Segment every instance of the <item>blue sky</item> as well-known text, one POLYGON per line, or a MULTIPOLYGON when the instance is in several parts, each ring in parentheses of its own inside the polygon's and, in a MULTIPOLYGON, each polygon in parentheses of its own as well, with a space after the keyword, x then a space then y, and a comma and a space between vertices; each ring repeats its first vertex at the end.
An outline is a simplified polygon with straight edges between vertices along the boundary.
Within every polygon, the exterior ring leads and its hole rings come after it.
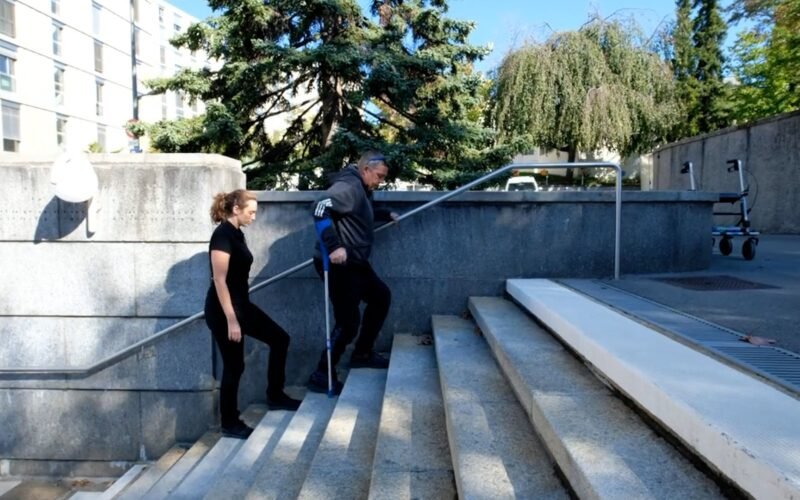
MULTIPOLYGON (((675 0, 669 0, 548 0, 449 0, 449 16, 456 19, 475 21, 476 26, 470 37, 471 43, 478 45, 492 44, 493 52, 476 68, 485 72, 497 66, 509 49, 519 45, 532 36, 542 39, 552 32, 576 29, 586 22, 590 14, 598 13, 602 16, 633 16, 647 35, 652 34, 662 22, 668 22, 674 18, 675 0)), ((173 5, 201 19, 210 15, 211 11, 204 0, 170 0, 173 5)), ((363 6, 369 3, 365 0, 359 0, 363 6)))

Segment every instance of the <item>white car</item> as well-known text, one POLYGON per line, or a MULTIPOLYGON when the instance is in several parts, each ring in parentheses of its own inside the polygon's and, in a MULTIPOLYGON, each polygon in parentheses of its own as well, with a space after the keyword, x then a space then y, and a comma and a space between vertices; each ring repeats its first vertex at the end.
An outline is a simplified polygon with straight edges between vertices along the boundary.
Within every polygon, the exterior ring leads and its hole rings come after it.
POLYGON ((507 182, 505 188, 506 191, 538 191, 539 189, 537 182, 533 176, 517 176, 515 177, 511 177, 507 182))

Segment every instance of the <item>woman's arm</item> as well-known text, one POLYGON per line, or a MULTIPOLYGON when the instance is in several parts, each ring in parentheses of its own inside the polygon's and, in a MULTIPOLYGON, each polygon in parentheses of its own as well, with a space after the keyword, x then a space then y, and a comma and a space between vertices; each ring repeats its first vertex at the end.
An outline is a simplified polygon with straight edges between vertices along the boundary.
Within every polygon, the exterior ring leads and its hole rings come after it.
POLYGON ((234 310, 229 290, 226 282, 226 278, 229 268, 230 254, 220 250, 211 250, 211 260, 213 279, 218 299, 225 315, 227 319, 229 340, 236 342, 241 342, 241 329, 234 310))

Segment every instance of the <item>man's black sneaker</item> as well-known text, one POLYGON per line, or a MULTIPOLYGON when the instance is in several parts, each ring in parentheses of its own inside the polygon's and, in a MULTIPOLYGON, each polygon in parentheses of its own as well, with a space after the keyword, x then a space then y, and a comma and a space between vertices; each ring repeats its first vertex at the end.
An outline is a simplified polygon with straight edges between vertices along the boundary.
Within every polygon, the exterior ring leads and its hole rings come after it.
POLYGON ((232 425, 228 426, 221 426, 221 434, 226 437, 230 437, 240 439, 247 439, 254 430, 248 426, 241 421, 238 421, 232 425))
POLYGON ((350 368, 366 368, 387 369, 389 366, 389 360, 373 351, 364 354, 356 353, 352 353, 350 360, 350 368))
POLYGON ((270 410, 281 410, 296 411, 300 405, 301 401, 290 397, 286 393, 282 392, 274 397, 267 396, 267 405, 270 410))
MULTIPOLYGON (((317 370, 310 375, 307 386, 310 391, 320 393, 328 393, 328 377, 327 373, 317 370)), ((335 378, 333 380, 333 394, 338 395, 342 392, 343 384, 335 378)))

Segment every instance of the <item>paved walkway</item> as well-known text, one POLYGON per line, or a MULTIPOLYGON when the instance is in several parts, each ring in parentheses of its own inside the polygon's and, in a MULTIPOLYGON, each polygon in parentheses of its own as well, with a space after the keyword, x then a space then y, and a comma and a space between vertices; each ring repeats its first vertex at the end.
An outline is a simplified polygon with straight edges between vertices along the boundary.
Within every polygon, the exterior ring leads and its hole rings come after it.
POLYGON ((615 286, 745 334, 769 338, 777 340, 777 346, 800 354, 800 235, 763 235, 760 241, 755 259, 748 262, 741 257, 740 248, 742 240, 738 238, 734 240, 734 252, 729 256, 722 256, 715 247, 709 269, 699 272, 662 275, 623 276, 620 281, 612 282, 615 286), (690 276, 707 277, 726 276, 771 287, 755 289, 723 289, 715 284, 716 280, 708 280, 708 290, 693 290, 659 280, 659 278, 677 278, 690 276))

